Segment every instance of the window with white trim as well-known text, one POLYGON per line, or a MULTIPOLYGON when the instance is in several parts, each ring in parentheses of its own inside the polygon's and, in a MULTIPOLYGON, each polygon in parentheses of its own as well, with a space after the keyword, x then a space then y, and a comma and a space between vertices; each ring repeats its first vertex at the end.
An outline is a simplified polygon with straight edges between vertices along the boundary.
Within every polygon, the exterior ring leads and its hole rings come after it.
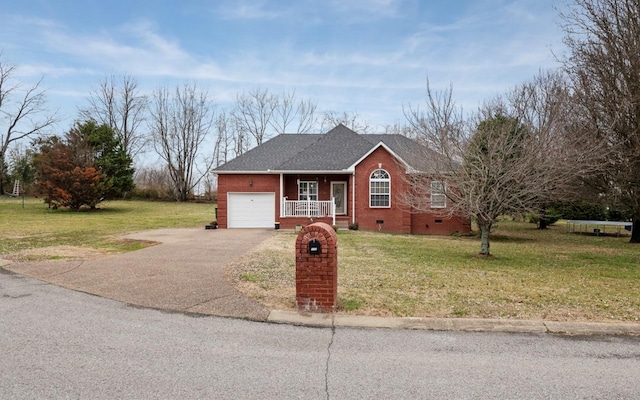
POLYGON ((370 208, 390 208, 390 175, 386 170, 380 169, 375 169, 370 176, 370 208))
POLYGON ((431 181, 431 198, 430 200, 432 208, 446 208, 446 201, 445 186, 444 182, 440 181, 431 181))
POLYGON ((298 196, 298 200, 305 201, 309 200, 310 201, 318 201, 318 183, 315 181, 300 181, 298 190, 299 190, 298 196))

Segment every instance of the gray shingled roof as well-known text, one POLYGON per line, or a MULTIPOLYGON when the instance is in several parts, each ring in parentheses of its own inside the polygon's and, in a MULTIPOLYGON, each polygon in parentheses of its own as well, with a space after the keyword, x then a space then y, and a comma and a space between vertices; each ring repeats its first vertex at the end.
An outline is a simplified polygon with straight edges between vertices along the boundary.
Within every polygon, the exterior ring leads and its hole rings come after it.
POLYGON ((213 173, 236 172, 299 171, 341 171, 346 170, 381 142, 382 142, 410 166, 417 170, 425 170, 427 149, 416 142, 404 136, 395 134, 358 134, 343 125, 339 125, 325 134, 281 134, 215 169, 213 173))
POLYGON ((368 134, 363 136, 374 146, 381 142, 387 146, 406 163, 411 167, 417 171, 427 171, 431 169, 432 165, 432 160, 440 155, 420 144, 414 140, 402 135, 396 134, 368 134))

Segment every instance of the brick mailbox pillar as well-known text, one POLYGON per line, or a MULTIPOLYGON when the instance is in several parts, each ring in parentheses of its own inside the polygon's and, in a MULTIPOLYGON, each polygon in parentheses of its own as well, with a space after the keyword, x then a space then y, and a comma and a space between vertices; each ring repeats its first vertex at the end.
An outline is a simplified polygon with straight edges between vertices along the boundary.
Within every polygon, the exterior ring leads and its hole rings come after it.
POLYGON ((303 228, 298 235, 296 242, 296 301, 298 310, 317 311, 332 311, 336 308, 337 294, 337 236, 335 230, 326 223, 317 222, 303 228))

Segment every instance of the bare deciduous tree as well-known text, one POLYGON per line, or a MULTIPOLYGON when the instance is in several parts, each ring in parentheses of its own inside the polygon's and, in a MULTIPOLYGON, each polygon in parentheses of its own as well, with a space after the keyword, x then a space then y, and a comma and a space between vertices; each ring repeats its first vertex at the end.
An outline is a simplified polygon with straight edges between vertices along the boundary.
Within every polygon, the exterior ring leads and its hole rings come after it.
POLYGON ((414 133, 408 125, 404 124, 400 124, 400 122, 396 122, 392 125, 388 124, 383 127, 384 134, 396 134, 405 136, 411 138, 414 133))
POLYGON ((583 142, 564 129, 567 110, 571 103, 560 76, 555 74, 541 74, 531 82, 518 86, 506 95, 486 103, 474 114, 466 118, 453 100, 451 89, 436 94, 427 88, 427 110, 408 109, 407 118, 417 137, 431 152, 424 155, 428 162, 425 172, 411 174, 410 183, 412 192, 405 196, 404 202, 415 211, 467 216, 475 220, 479 227, 481 239, 480 255, 490 255, 490 231, 499 216, 539 210, 548 201, 568 187, 582 174, 592 172, 599 164, 597 157, 603 154, 601 145, 583 142), (446 198, 446 208, 435 208, 432 199, 440 201, 443 194, 446 198))
POLYGON ((133 159, 142 152, 149 139, 140 130, 145 120, 148 100, 146 96, 141 95, 137 79, 125 74, 120 80, 113 76, 108 77, 101 81, 98 88, 91 93, 88 107, 80 111, 81 115, 86 119, 92 119, 111 128, 116 134, 128 156, 133 159))
POLYGON ((276 134, 287 133, 309 133, 314 129, 316 122, 315 114, 317 105, 309 99, 305 100, 297 100, 294 90, 289 92, 284 92, 277 97, 277 105, 274 112, 271 124, 276 134))
POLYGON ((298 100, 294 91, 284 92, 280 95, 274 94, 266 89, 256 89, 237 95, 235 105, 229 116, 234 130, 235 154, 239 155, 252 148, 261 144, 273 136, 283 133, 308 133, 315 127, 316 121, 315 113, 317 106, 310 100, 298 100))
MULTIPOLYGON (((237 135, 243 139, 242 142, 246 142, 246 138, 253 138, 255 145, 261 145, 268 137, 268 133, 274 112, 277 107, 278 101, 276 96, 271 93, 266 89, 257 89, 236 95, 236 104, 232 114, 236 127, 237 135)), ((242 151, 242 145, 237 149, 242 151)))
POLYGON ((169 199, 173 197, 172 184, 170 175, 167 168, 144 167, 136 170, 134 178, 136 189, 139 193, 138 194, 151 199, 169 199))
POLYGON ((35 84, 24 89, 20 83, 14 83, 12 77, 15 71, 15 66, 2 62, 2 54, 0 51, 0 194, 4 194, 4 186, 7 175, 6 166, 6 158, 8 149, 11 144, 25 138, 39 135, 56 122, 55 114, 50 114, 46 108, 46 92, 40 88, 42 79, 35 84))
POLYGON ((153 133, 154 145, 156 151, 166 163, 171 179, 176 200, 185 201, 193 194, 193 190, 208 172, 214 161, 213 157, 204 158, 202 146, 214 125, 214 114, 213 107, 206 92, 199 91, 194 84, 176 88, 172 94, 167 88, 160 88, 153 93, 150 112, 150 129, 153 133))
POLYGON ((235 155, 238 156, 249 150, 253 147, 251 139, 245 130, 244 130, 236 124, 234 124, 236 130, 233 136, 233 147, 235 155))
POLYGON ((225 163, 239 154, 234 154, 234 138, 231 129, 232 128, 227 114, 224 110, 217 114, 215 121, 215 128, 217 135, 216 141, 214 147, 214 164, 216 167, 225 163))
POLYGON ((632 217, 633 227, 630 242, 640 244, 640 10, 640 2, 636 0, 574 0, 568 12, 561 14, 564 23, 565 39, 569 52, 563 60, 565 70, 571 78, 573 88, 578 102, 587 112, 582 131, 584 137, 606 138, 616 155, 607 159, 604 170, 588 182, 602 194, 606 195, 609 203, 626 211, 632 217))
POLYGON ((344 112, 341 114, 335 111, 326 111, 322 117, 321 126, 321 130, 325 132, 340 124, 342 124, 353 131, 364 134, 370 133, 371 127, 367 121, 361 119, 359 114, 355 112, 350 113, 344 112))

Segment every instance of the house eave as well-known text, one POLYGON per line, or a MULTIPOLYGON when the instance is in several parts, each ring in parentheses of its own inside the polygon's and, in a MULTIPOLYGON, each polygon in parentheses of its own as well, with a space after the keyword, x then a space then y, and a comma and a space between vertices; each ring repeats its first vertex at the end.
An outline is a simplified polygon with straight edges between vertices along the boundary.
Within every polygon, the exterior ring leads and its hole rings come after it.
POLYGON ((216 175, 232 175, 251 174, 272 174, 275 172, 269 171, 223 171, 213 170, 212 173, 216 175))
POLYGON ((265 170, 257 171, 213 171, 212 173, 216 175, 231 175, 258 174, 262 174, 266 175, 271 174, 277 175, 278 174, 328 174, 350 174, 354 172, 354 169, 344 169, 342 170, 271 170, 263 171, 265 170))
POLYGON ((368 157, 376 150, 381 147, 385 149, 388 152, 404 166, 408 170, 413 168, 404 160, 389 147, 384 142, 380 141, 379 143, 374 146, 366 153, 359 159, 350 166, 349 166, 348 170, 355 171, 356 166, 368 157))

